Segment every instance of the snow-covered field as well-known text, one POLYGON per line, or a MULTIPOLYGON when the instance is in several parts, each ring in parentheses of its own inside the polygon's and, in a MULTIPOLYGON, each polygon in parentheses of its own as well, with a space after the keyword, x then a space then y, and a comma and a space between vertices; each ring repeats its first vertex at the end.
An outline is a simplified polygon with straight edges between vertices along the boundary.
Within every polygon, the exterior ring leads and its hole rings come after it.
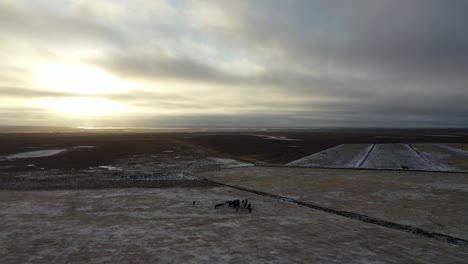
POLYGON ((407 168, 411 170, 446 171, 468 171, 468 153, 466 144, 377 144, 373 145, 367 144, 344 144, 313 154, 291 162, 286 165, 290 166, 313 167, 348 168, 360 168, 387 169, 400 169, 407 168))
POLYGON ((343 144, 305 157, 286 164, 289 166, 320 167, 331 167, 340 168, 358 167, 372 147, 372 144, 343 144))
POLYGON ((406 144, 376 144, 373 150, 362 166, 364 168, 370 168, 393 169, 402 169, 402 165, 408 167, 408 169, 417 170, 433 170, 431 164, 426 161, 406 144))
POLYGON ((418 151, 424 159, 430 162, 435 170, 444 171, 468 171, 468 151, 464 150, 467 145, 457 144, 459 145, 437 144, 413 144, 414 149, 418 151))
POLYGON ((329 214, 293 204, 228 188, 171 188, 167 189, 124 189, 57 191, 0 191, 0 258, 2 264, 19 263, 242 263, 462 263, 468 258, 467 250, 438 241, 329 214), (232 208, 214 209, 214 204, 238 198, 249 199, 253 206, 252 215, 245 211, 236 213, 232 208))

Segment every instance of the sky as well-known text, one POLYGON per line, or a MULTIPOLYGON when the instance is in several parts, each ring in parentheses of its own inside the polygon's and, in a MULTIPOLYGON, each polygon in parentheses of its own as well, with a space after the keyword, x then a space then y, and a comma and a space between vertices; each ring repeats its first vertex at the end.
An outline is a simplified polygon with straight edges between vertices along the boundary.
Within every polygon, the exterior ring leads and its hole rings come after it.
POLYGON ((0 125, 26 126, 149 127, 345 127, 468 127, 468 1, 464 0, 293 0, 289 1, 275 0, 209 0, 201 1, 179 0, 0 0, 0 125))

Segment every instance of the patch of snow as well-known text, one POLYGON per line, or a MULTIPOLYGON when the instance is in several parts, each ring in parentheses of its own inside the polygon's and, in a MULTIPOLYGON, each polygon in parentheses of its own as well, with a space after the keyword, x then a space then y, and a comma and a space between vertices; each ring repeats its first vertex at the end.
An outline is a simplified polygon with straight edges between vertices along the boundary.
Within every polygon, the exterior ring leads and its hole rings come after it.
POLYGON ((163 153, 171 153, 175 151, 172 150, 167 150, 163 151, 163 153))
POLYGON ((98 166, 98 168, 104 169, 112 171, 122 171, 122 169, 114 166, 106 165, 104 166, 98 166))
POLYGON ((1 155, 0 160, 15 160, 20 159, 35 158, 46 157, 56 155, 61 153, 67 151, 67 149, 51 149, 49 150, 42 150, 26 152, 19 153, 2 156, 1 155))
POLYGON ((257 135, 257 136, 262 138, 265 139, 270 140, 274 140, 291 141, 301 141, 303 140, 297 139, 289 138, 285 136, 280 136, 264 135, 257 135))
POLYGON ((243 162, 231 159, 222 158, 218 158, 210 157, 209 159, 216 162, 216 163, 221 165, 222 168, 235 168, 252 166, 254 165, 251 163, 243 162))
POLYGON ((83 146, 78 146, 72 147, 75 149, 85 149, 94 148, 97 146, 85 145, 81 145, 83 146))
POLYGON ((394 136, 373 136, 376 138, 392 139, 415 139, 415 137, 410 137, 394 136))
POLYGON ((455 135, 430 135, 428 136, 437 137, 461 137, 463 136, 455 135))

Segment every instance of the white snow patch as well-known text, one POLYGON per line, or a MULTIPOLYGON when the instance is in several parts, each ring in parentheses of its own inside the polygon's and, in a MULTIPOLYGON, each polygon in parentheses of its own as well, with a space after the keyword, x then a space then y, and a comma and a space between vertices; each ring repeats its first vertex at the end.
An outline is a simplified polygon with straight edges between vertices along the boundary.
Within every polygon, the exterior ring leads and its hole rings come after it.
POLYGON ((415 139, 415 137, 411 137, 395 136, 373 136, 376 138, 392 139, 415 139))
POLYGON ((122 169, 114 166, 106 165, 104 166, 98 166, 98 168, 104 169, 112 171, 122 171, 122 169))
POLYGON ((257 135, 257 136, 262 138, 265 139, 270 140, 274 140, 291 141, 301 141, 303 140, 297 139, 289 138, 285 136, 279 136, 263 135, 257 135))
POLYGON ((171 153, 175 151, 172 150, 166 150, 162 152, 166 153, 171 153))
POLYGON ((461 137, 463 136, 455 135, 442 135, 438 134, 440 135, 430 135, 428 136, 437 137, 461 137))
POLYGON ((209 159, 212 160, 221 165, 221 167, 226 168, 235 168, 252 166, 254 165, 251 163, 243 162, 231 159, 219 158, 210 157, 209 159))
POLYGON ((37 158, 51 156, 59 154, 63 152, 67 151, 67 149, 52 149, 48 150, 40 150, 36 151, 24 152, 13 154, 2 156, 1 155, 0 160, 13 160, 31 158, 37 158))
POLYGON ((85 149, 94 148, 97 146, 87 145, 81 145, 83 146, 78 146, 72 147, 75 149, 85 149))

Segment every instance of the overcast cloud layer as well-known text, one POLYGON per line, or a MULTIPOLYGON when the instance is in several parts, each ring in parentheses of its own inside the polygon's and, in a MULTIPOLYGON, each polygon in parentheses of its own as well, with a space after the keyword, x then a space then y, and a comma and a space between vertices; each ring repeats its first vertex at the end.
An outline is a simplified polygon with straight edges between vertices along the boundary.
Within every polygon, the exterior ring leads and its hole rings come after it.
POLYGON ((361 0, 285 1, 277 0, 231 1, 141 0, 131 1, 101 0, 2 0, 0 6, 0 125, 131 126, 158 127, 309 127, 332 126, 365 127, 468 127, 468 0, 361 0))

